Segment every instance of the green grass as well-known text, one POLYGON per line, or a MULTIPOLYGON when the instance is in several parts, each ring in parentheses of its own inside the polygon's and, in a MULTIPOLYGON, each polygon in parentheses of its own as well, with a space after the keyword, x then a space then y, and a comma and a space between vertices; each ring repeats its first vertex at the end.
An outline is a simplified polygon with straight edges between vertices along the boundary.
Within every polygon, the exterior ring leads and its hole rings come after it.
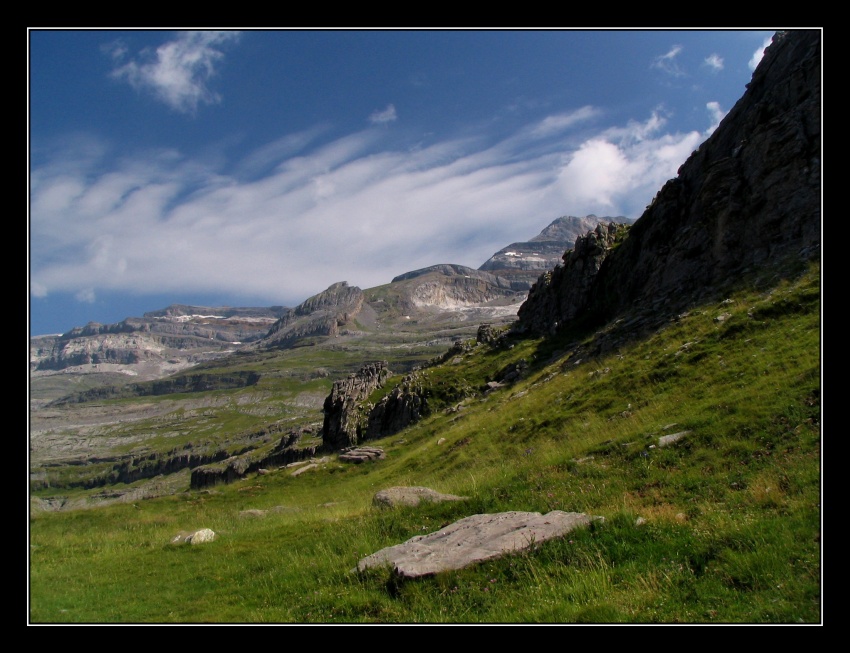
MULTIPOLYGON (((519 340, 511 350, 482 347, 424 372, 432 392, 432 414, 407 430, 371 443, 385 448, 386 460, 351 466, 334 459, 296 478, 283 469, 204 492, 185 491, 168 497, 87 510, 30 514, 30 622, 40 623, 817 623, 821 620, 820 275, 817 267, 772 289, 744 288, 724 302, 697 307, 644 340, 625 342, 604 356, 585 357, 573 346, 589 344, 572 333, 556 340, 519 340), (403 581, 384 570, 352 573, 360 558, 472 514, 509 510, 586 512, 606 519, 523 553, 432 577, 403 581), (373 508, 370 501, 377 490, 393 485, 420 485, 470 497, 467 501, 391 510, 373 508), (522 380, 486 395, 481 388, 499 370, 524 358, 530 364, 522 380), (177 532, 213 528, 218 539, 202 546, 171 545, 177 532), (688 432, 674 445, 657 447, 660 435, 688 432), (252 508, 269 511, 261 518, 239 515, 252 508)), ((296 392, 294 382, 281 363, 281 391, 296 392)), ((242 427, 235 411, 224 430, 242 427)))

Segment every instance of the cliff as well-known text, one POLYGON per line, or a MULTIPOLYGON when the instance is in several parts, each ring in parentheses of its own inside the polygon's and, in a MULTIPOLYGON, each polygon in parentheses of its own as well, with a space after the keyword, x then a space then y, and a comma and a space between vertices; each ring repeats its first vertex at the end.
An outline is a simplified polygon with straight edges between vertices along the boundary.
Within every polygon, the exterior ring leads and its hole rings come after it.
POLYGON ((821 102, 820 31, 796 30, 776 33, 746 91, 709 139, 680 167, 677 177, 667 182, 621 242, 597 255, 593 266, 578 265, 578 252, 587 244, 584 238, 565 258, 565 264, 540 277, 519 312, 518 331, 545 334, 578 317, 600 324, 633 309, 651 311, 657 318, 680 311, 695 302, 714 297, 746 279, 750 283, 793 274, 807 261, 819 258, 821 226, 821 102))

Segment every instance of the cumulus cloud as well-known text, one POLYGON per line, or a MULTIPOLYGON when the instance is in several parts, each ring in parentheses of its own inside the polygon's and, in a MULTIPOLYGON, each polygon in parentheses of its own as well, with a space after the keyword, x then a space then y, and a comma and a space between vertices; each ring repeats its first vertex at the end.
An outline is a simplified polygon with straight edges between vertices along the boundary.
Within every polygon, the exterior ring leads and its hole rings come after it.
POLYGON ((714 53, 705 58, 704 62, 712 71, 717 72, 723 70, 724 66, 724 59, 715 53, 714 53))
POLYGON ((575 215, 604 212, 636 218, 640 216, 647 203, 642 200, 649 199, 669 179, 674 177, 678 168, 704 138, 699 133, 673 134, 660 133, 666 121, 657 112, 644 122, 631 122, 625 127, 611 128, 586 141, 566 159, 558 174, 558 186, 563 198, 575 208, 575 215))
POLYGON ((668 52, 655 58, 650 66, 656 68, 674 77, 679 77, 685 74, 679 65, 676 58, 682 52, 683 48, 681 45, 674 45, 668 52))
POLYGON ((754 71, 760 62, 764 54, 764 50, 770 45, 772 40, 772 36, 766 37, 762 44, 759 48, 754 51, 752 56, 748 63, 748 66, 750 70, 754 71))
POLYGON ((726 114, 721 108, 719 103, 715 101, 711 101, 706 104, 706 107, 709 113, 711 123, 705 134, 706 137, 710 136, 715 130, 726 114))
POLYGON ((383 124, 389 122, 395 121, 397 118, 396 110, 393 104, 389 104, 383 111, 376 111, 371 114, 369 118, 370 122, 374 124, 383 124))
POLYGON ((215 293, 266 298, 268 304, 292 305, 342 279, 365 288, 387 283, 399 273, 439 263, 457 263, 476 268, 506 243, 531 237, 558 215, 604 214, 639 217, 648 202, 702 140, 700 133, 665 133, 666 119, 657 111, 644 120, 594 131, 579 138, 567 128, 597 114, 587 106, 570 114, 553 115, 497 143, 471 137, 438 142, 412 150, 383 147, 386 131, 367 129, 315 147, 309 133, 288 135, 250 154, 227 176, 206 160, 194 160, 170 150, 140 152, 116 162, 108 158, 108 150, 77 142, 75 147, 57 150, 31 174, 31 295, 38 298, 54 292, 74 293, 82 301, 92 301, 97 292, 215 293), (534 134, 540 128, 557 136, 544 146, 534 134), (246 179, 241 171, 263 172, 246 179))
POLYGON ((175 39, 158 47, 154 53, 149 50, 142 50, 136 59, 123 63, 129 50, 119 41, 108 44, 102 48, 116 61, 116 68, 110 73, 113 78, 125 81, 138 90, 150 92, 158 99, 176 111, 193 114, 200 104, 214 104, 220 101, 220 95, 209 88, 208 83, 216 73, 216 66, 224 56, 221 46, 239 39, 239 31, 191 31, 179 34, 175 39))

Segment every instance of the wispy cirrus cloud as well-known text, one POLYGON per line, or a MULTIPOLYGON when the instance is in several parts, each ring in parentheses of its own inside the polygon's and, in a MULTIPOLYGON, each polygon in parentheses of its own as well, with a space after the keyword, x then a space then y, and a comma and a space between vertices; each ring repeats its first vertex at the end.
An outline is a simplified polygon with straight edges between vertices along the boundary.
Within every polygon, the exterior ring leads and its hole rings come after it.
POLYGON ((113 78, 127 82, 139 91, 146 91, 178 112, 194 114, 200 104, 214 104, 220 101, 220 95, 209 88, 209 82, 216 72, 216 66, 224 56, 222 46, 240 39, 240 31, 190 31, 181 33, 174 39, 158 47, 155 51, 142 50, 134 60, 126 61, 129 51, 122 42, 116 41, 104 46, 103 50, 113 58, 116 66, 110 74, 113 78))
POLYGON ((678 55, 682 52, 683 48, 681 45, 674 45, 668 52, 655 58, 650 67, 658 69, 674 77, 679 77, 685 74, 681 68, 677 60, 678 55))
POLYGON ((574 126, 579 123, 592 119, 600 114, 599 110, 591 106, 584 106, 572 112, 549 116, 539 122, 530 132, 535 136, 547 136, 564 130, 574 126))
POLYGON ((593 106, 539 120, 495 144, 484 138, 449 139, 411 150, 389 146, 387 131, 367 129, 315 146, 312 131, 287 135, 231 164, 228 175, 205 160, 194 160, 170 149, 140 152, 116 162, 108 159, 109 147, 79 140, 53 152, 31 175, 31 292, 38 297, 61 292, 76 294, 80 301, 92 301, 100 290, 133 292, 220 293, 268 298, 268 302, 292 305, 342 279, 365 288, 383 284, 402 272, 439 263, 456 263, 477 267, 508 242, 529 238, 559 215, 605 214, 638 217, 654 194, 704 138, 699 132, 667 133, 665 117, 657 111, 645 120, 589 131, 587 120, 600 114, 593 106), (540 130, 558 136, 543 148, 534 134, 540 130))
POLYGON ((393 104, 389 104, 384 110, 373 112, 369 117, 369 121, 373 124, 382 124, 394 121, 397 119, 397 115, 396 110, 393 104))

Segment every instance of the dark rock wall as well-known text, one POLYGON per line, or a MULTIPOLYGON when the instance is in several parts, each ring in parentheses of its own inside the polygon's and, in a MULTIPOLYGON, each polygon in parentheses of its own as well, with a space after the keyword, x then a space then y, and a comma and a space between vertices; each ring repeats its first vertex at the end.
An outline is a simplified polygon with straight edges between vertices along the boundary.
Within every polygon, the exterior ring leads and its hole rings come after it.
POLYGON ((362 435, 363 440, 378 438, 395 433, 416 422, 429 413, 429 408, 422 380, 417 372, 404 377, 401 382, 388 394, 369 410, 365 431, 362 435))
POLYGON ((625 224, 608 223, 599 225, 585 236, 577 239, 574 248, 563 254, 563 263, 550 272, 542 275, 529 292, 529 296, 518 312, 518 330, 541 334, 554 333, 561 324, 574 318, 587 308, 592 287, 603 264, 616 243, 623 239, 628 228, 625 224))
POLYGON ((331 392, 325 400, 323 406, 324 414, 322 435, 324 447, 334 450, 356 445, 362 431, 360 405, 376 389, 383 386, 390 373, 386 361, 367 364, 357 372, 345 379, 334 382, 331 392))

